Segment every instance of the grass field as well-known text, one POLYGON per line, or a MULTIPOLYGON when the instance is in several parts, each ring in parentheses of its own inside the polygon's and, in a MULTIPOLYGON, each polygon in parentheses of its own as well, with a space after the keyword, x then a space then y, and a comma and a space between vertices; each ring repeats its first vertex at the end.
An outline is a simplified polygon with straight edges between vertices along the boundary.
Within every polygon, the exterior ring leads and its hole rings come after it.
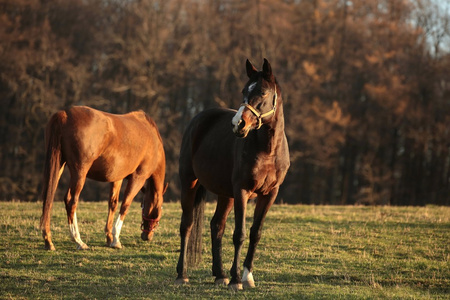
MULTIPOLYGON (((44 251, 39 224, 42 203, 0 202, 0 299, 116 299, 120 298, 141 299, 394 299, 450 299, 450 207, 375 207, 276 205, 269 211, 255 259, 254 277, 257 285, 255 289, 235 293, 224 287, 216 287, 211 276, 211 258, 209 229, 205 227, 203 263, 197 268, 190 271, 190 285, 178 287, 173 285, 179 246, 178 228, 181 212, 179 203, 164 203, 163 218, 152 243, 140 241, 140 209, 138 203, 133 203, 122 230, 121 239, 124 249, 118 250, 105 247, 104 228, 108 203, 81 202, 77 212, 82 239, 91 247, 86 251, 77 251, 68 234, 65 212, 62 202, 56 202, 53 209, 52 230, 56 252, 44 251)), ((231 267, 233 250, 232 235, 234 218, 231 213, 224 239, 224 263, 226 270, 231 267)), ((207 204, 205 226, 209 226, 214 208, 213 204, 207 204)), ((253 205, 249 204, 247 233, 252 220, 253 205)), ((243 259, 248 243, 244 243, 243 259)))

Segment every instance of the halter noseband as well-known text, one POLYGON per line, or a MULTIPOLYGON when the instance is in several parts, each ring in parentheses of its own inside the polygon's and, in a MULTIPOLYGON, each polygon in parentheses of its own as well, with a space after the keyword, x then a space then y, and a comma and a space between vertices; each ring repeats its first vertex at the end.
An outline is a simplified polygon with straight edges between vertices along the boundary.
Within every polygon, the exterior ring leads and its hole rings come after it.
POLYGON ((257 130, 261 128, 262 124, 262 118, 264 118, 270 115, 275 113, 277 104, 277 93, 275 89, 275 92, 273 108, 269 111, 263 114, 262 114, 249 104, 247 103, 243 103, 242 102, 241 107, 244 106, 250 110, 257 118, 258 119, 258 123, 257 130))
POLYGON ((149 222, 149 229, 144 229, 144 223, 142 222, 141 226, 141 230, 144 232, 149 233, 154 231, 159 224, 159 222, 160 218, 154 219, 148 218, 143 215, 145 214, 142 214, 142 219, 149 222))

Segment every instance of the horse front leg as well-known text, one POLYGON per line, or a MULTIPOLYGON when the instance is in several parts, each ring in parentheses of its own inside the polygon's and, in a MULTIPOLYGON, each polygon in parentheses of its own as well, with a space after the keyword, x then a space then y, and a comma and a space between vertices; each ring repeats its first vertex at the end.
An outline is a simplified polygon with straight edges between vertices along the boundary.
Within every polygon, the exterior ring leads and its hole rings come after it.
POLYGON ((245 224, 246 208, 249 195, 246 191, 241 190, 237 193, 235 193, 234 207, 235 215, 235 230, 233 236, 233 242, 235 250, 234 259, 232 267, 230 271, 231 276, 231 280, 229 284, 230 289, 237 291, 243 289, 240 273, 239 263, 240 259, 240 253, 245 237, 245 224))
POLYGON ((108 207, 108 214, 105 229, 106 238, 106 242, 107 246, 111 246, 111 245, 113 241, 112 228, 114 215, 118 205, 120 190, 122 183, 123 180, 118 180, 120 181, 112 182, 111 185, 108 207))
POLYGON ((225 230, 227 217, 233 206, 233 198, 218 196, 218 200, 216 210, 210 224, 211 230, 212 250, 213 264, 212 268, 213 276, 216 276, 215 283, 217 285, 225 285, 229 284, 229 280, 225 274, 223 270, 222 255, 222 238, 225 230))
POLYGON ((71 179, 70 186, 66 194, 65 199, 65 203, 68 220, 69 228, 70 235, 72 240, 77 244, 77 250, 85 250, 89 248, 81 239, 78 226, 77 219, 76 210, 78 203, 80 194, 85 182, 85 176, 79 176, 75 177, 74 179, 74 175, 71 179))
POLYGON ((254 213, 254 219, 253 224, 250 230, 250 237, 249 246, 246 258, 244 262, 244 270, 242 278, 243 285, 247 288, 251 288, 255 287, 255 284, 252 272, 253 268, 253 262, 256 248, 261 238, 263 224, 267 213, 270 208, 274 202, 278 193, 278 187, 272 190, 268 195, 262 195, 258 196, 254 213))
POLYGON ((128 181, 120 211, 117 219, 112 229, 112 234, 113 240, 109 247, 119 249, 123 248, 119 238, 125 217, 128 212, 129 207, 132 201, 137 194, 141 189, 145 182, 146 178, 139 176, 131 176, 128 181))

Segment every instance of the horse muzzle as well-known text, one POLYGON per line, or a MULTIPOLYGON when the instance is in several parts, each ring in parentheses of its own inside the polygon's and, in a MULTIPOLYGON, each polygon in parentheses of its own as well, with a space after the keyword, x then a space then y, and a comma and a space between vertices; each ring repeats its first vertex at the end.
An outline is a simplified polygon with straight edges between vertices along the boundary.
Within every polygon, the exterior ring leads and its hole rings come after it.
POLYGON ((153 231, 150 232, 144 231, 141 234, 141 239, 144 241, 151 241, 153 237, 153 231))
POLYGON ((242 120, 241 119, 237 125, 233 125, 232 123, 233 131, 235 135, 236 136, 240 138, 245 138, 248 134, 250 130, 248 129, 250 128, 246 128, 245 123, 246 122, 242 120))
POLYGON ((245 106, 241 106, 234 117, 233 118, 231 124, 233 131, 236 136, 241 138, 245 138, 253 127, 254 127, 254 123, 249 115, 244 113, 245 106))
POLYGON ((144 216, 144 214, 143 213, 142 218, 143 220, 141 224, 141 228, 142 232, 141 235, 141 239, 145 241, 151 241, 153 237, 154 230, 158 227, 160 218, 159 216, 157 219, 152 219, 148 217, 144 216))

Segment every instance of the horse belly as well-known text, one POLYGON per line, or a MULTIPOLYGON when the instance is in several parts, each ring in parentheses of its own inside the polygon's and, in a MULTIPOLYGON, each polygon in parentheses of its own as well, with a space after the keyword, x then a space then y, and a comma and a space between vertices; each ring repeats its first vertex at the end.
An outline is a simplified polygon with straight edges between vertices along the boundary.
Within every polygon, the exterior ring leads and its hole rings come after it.
POLYGON ((124 178, 126 175, 132 173, 128 170, 124 170, 122 166, 118 165, 114 160, 112 161, 105 160, 103 157, 100 157, 96 160, 95 160, 88 172, 87 177, 94 180, 98 181, 109 182, 114 182, 124 178))
POLYGON ((224 196, 232 198, 233 196, 233 188, 231 182, 231 175, 226 172, 223 172, 223 169, 218 166, 213 167, 205 167, 195 168, 194 166, 194 171, 201 185, 203 185, 206 189, 215 194, 224 196))
POLYGON ((229 154, 225 151, 226 147, 219 147, 208 148, 206 147, 199 149, 193 157, 193 170, 201 185, 203 185, 206 189, 215 194, 221 195, 229 197, 233 197, 232 174, 232 161, 229 157, 229 154))
POLYGON ((99 181, 110 182, 114 182, 123 179, 129 175, 135 172, 143 163, 143 159, 139 159, 142 154, 138 153, 132 153, 135 155, 124 154, 112 155, 108 155, 104 154, 98 157, 93 163, 86 177, 99 181), (130 158, 136 158, 131 160, 130 158))

